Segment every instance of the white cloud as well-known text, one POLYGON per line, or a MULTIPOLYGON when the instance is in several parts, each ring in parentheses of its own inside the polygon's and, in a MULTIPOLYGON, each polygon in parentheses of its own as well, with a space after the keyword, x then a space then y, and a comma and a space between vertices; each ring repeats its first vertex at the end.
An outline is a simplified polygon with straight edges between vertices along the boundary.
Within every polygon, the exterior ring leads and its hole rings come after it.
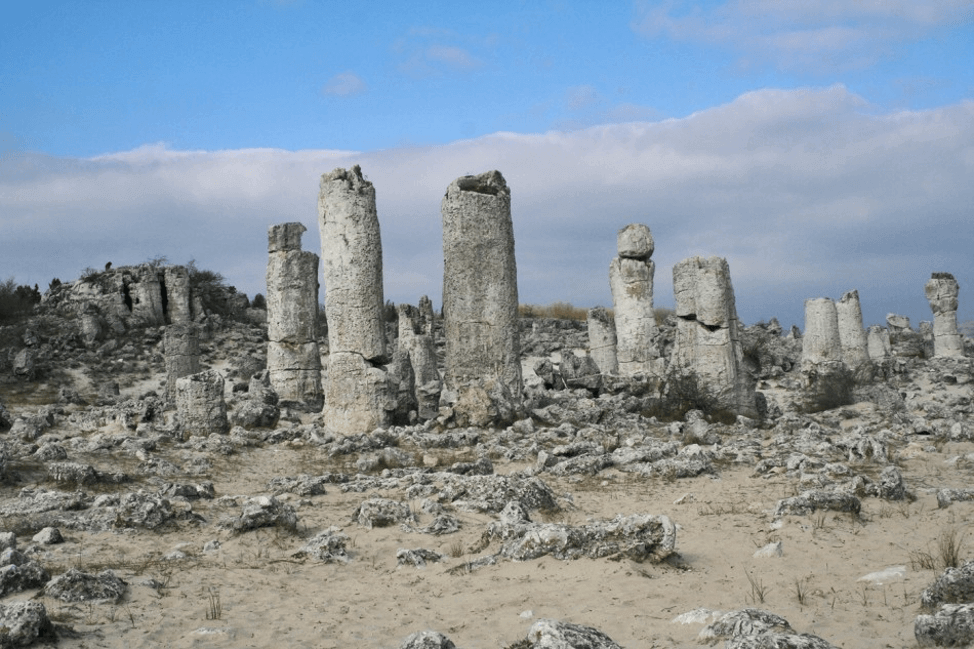
POLYGON ((739 311, 746 322, 779 315, 785 325, 802 323, 803 299, 859 289, 868 323, 879 322, 889 312, 930 319, 922 286, 932 271, 952 271, 962 286, 960 320, 974 319, 974 297, 964 297, 974 282, 972 203, 974 194, 974 101, 922 111, 875 114, 864 99, 836 86, 822 89, 758 91, 681 119, 595 126, 583 130, 529 135, 501 133, 440 146, 392 149, 375 152, 250 150, 178 152, 157 144, 94 159, 62 159, 17 152, 0 161, 0 252, 2 276, 44 286, 53 277, 72 280, 87 266, 134 264, 159 254, 220 271, 246 293, 264 292, 267 226, 296 219, 309 226, 304 248, 318 251, 316 203, 320 173, 359 163, 375 186, 383 239, 386 298, 413 303, 424 293, 438 301, 443 276, 439 206, 445 188, 456 176, 499 168, 511 185, 521 301, 541 303, 564 299, 583 306, 610 303, 606 269, 615 252, 615 232, 630 221, 649 224, 657 243, 656 303, 672 304, 671 266, 688 255, 725 255, 730 263, 739 311))
POLYGON ((361 94, 367 91, 368 87, 366 83, 356 73, 349 71, 334 75, 321 89, 324 94, 338 96, 342 97, 361 94))
POLYGON ((460 69, 466 69, 478 67, 482 63, 476 59, 466 50, 462 48, 454 46, 432 45, 426 49, 426 57, 430 60, 436 62, 444 63, 452 67, 460 69))
POLYGON ((768 63, 783 69, 818 72, 837 69, 851 69, 867 67, 890 55, 899 44, 927 37, 934 29, 970 23, 974 18, 974 2, 966 0, 731 0, 706 10, 695 2, 639 3, 633 30, 650 37, 665 35, 675 39, 708 42, 730 47, 740 52, 742 66, 768 63))

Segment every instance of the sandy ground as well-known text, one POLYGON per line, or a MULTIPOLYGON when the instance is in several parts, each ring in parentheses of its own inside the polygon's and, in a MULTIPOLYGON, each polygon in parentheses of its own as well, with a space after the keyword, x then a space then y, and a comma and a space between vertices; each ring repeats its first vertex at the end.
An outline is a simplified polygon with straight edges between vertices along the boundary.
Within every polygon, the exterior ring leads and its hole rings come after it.
MULTIPOLYGON (((411 632, 432 628, 446 634, 461 648, 503 648, 524 637, 534 619, 553 618, 596 627, 625 647, 692 647, 704 622, 676 623, 673 618, 700 608, 725 611, 753 605, 786 617, 797 631, 814 633, 841 647, 914 647, 913 620, 919 612, 918 595, 939 573, 913 565, 917 551, 935 554, 938 540, 946 531, 966 532, 974 504, 961 502, 938 510, 933 487, 969 485, 972 472, 949 458, 974 452, 974 444, 949 444, 936 453, 920 452, 900 466, 918 500, 901 504, 866 498, 861 519, 835 512, 786 517, 780 529, 773 529, 770 513, 778 499, 797 493, 795 481, 782 475, 751 477, 749 468, 724 468, 719 476, 667 481, 608 472, 582 479, 543 477, 558 495, 570 494, 573 505, 543 520, 574 523, 633 513, 667 514, 678 526, 679 563, 657 565, 584 559, 563 562, 549 557, 525 562, 502 561, 475 571, 451 570, 480 555, 465 553, 491 519, 487 516, 459 513, 464 527, 456 534, 436 537, 392 527, 367 530, 350 521, 357 504, 374 494, 403 500, 403 493, 342 493, 336 486, 315 497, 281 496, 297 509, 300 522, 298 534, 269 529, 234 536, 211 523, 240 510, 201 500, 193 507, 211 522, 162 534, 144 531, 90 534, 66 531, 67 543, 40 552, 40 561, 55 572, 74 566, 91 571, 112 567, 130 586, 121 603, 70 605, 40 597, 57 622, 73 627, 78 635, 60 639, 61 647, 396 647, 411 632), (348 564, 324 564, 292 557, 307 537, 334 524, 350 536, 348 564), (448 559, 421 569, 396 566, 396 550, 422 547, 448 554, 448 559), (881 583, 862 580, 867 574, 899 566, 904 572, 881 583), (757 549, 777 540, 783 545, 781 557, 755 558, 757 549), (204 554, 202 545, 216 538, 222 542, 219 551, 204 554), (186 558, 162 559, 178 549, 186 558)), ((218 496, 265 493, 271 477, 336 470, 335 463, 314 447, 297 444, 254 449, 219 461, 212 474, 218 496)), ((523 467, 495 464, 497 474, 523 467)), ((10 601, 35 595, 30 591, 5 598, 10 601)), ((433 517, 420 513, 420 525, 433 517)))

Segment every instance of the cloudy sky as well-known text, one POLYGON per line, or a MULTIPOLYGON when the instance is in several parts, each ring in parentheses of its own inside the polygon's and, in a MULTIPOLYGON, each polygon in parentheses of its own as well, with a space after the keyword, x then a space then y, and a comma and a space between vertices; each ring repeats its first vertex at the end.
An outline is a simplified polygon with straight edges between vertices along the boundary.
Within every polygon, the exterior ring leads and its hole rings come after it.
POLYGON ((611 305, 607 274, 618 229, 631 222, 647 223, 656 238, 656 304, 672 307, 672 266, 684 257, 718 255, 729 260, 740 316, 746 324, 773 317, 803 327, 803 300, 859 289, 867 325, 882 323, 889 312, 930 320, 922 285, 934 270, 952 272, 961 284, 959 319, 974 320, 974 0, 738 0, 706 2, 577 2, 537 0, 482 2, 154 1, 34 1, 4 8, 0 61, 0 276, 45 288, 51 279, 74 280, 84 268, 138 263, 159 256, 219 271, 248 296, 264 290, 267 226, 291 220, 306 223, 305 249, 319 250, 316 203, 319 176, 330 169, 358 164, 375 185, 383 240, 386 299, 414 303, 425 293, 439 303, 442 279, 440 199, 457 176, 498 168, 511 186, 521 302, 540 304, 566 300, 580 306, 611 305))

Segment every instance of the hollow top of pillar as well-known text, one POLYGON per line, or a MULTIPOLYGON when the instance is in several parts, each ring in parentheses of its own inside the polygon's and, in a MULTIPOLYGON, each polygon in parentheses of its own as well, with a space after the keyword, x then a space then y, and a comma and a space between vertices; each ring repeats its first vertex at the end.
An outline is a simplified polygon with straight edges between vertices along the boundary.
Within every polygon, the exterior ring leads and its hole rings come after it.
POLYGON ((859 302, 859 295, 857 289, 854 289, 843 294, 839 301, 840 303, 855 302, 859 302))
POLYGON ((268 251, 271 252, 301 250, 301 243, 302 235, 307 229, 301 222, 289 222, 270 226, 268 230, 268 251))
POLYGON ((320 181, 320 189, 322 193, 339 188, 343 189, 344 191, 359 194, 374 194, 374 188, 371 182, 364 178, 360 165, 354 165, 351 169, 337 168, 330 172, 322 175, 320 181))
POLYGON ((626 226, 617 233, 617 248, 619 257, 638 259, 650 259, 655 249, 653 238, 649 227, 642 224, 634 223, 626 226))
POLYGON ((469 192, 490 195, 509 195, 510 191, 502 174, 496 170, 492 170, 476 175, 471 175, 463 176, 454 180, 448 188, 447 195, 458 192, 469 192))

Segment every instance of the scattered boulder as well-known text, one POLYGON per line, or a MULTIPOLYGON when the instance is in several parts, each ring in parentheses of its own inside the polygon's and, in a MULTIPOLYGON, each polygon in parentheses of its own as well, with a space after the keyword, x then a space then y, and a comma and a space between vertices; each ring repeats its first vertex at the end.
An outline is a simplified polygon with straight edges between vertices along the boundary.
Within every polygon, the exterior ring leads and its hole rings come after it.
POLYGON ((438 632, 428 630, 411 634, 399 645, 399 649, 456 649, 455 644, 444 635, 438 632))
POLYGON ((914 623, 914 635, 920 647, 967 647, 974 643, 974 605, 968 604, 945 604, 932 615, 918 615, 914 623))
POLYGON ((115 575, 112 570, 105 570, 97 574, 86 573, 76 568, 71 568, 66 572, 50 580, 43 590, 44 595, 65 602, 87 602, 116 604, 126 592, 127 584, 115 575))
POLYGON ((921 607, 932 611, 942 604, 951 604, 974 603, 974 561, 969 561, 959 568, 948 567, 932 584, 922 591, 920 598, 921 607))
POLYGON ((257 496, 246 500, 243 505, 241 514, 229 523, 229 528, 236 533, 240 533, 266 527, 277 527, 289 531, 296 529, 298 520, 296 512, 290 505, 281 502, 272 496, 257 496))
POLYGON ((300 558, 307 557, 325 563, 348 563, 350 559, 346 549, 349 537, 340 531, 340 528, 334 526, 318 533, 307 542, 294 556, 300 558))
POLYGON ((55 636, 54 626, 49 619, 44 605, 36 602, 13 602, 5 604, 0 604, 0 649, 9 649, 28 646, 34 643, 39 638, 55 636))
POLYGON ((384 498, 373 498, 363 502, 358 506, 353 514, 353 520, 360 525, 369 529, 376 527, 384 527, 401 523, 415 522, 416 517, 407 503, 400 502, 384 498))
POLYGON ((532 643, 531 649, 623 649, 616 643, 604 633, 594 628, 550 619, 539 619, 530 627, 526 639, 532 643))

